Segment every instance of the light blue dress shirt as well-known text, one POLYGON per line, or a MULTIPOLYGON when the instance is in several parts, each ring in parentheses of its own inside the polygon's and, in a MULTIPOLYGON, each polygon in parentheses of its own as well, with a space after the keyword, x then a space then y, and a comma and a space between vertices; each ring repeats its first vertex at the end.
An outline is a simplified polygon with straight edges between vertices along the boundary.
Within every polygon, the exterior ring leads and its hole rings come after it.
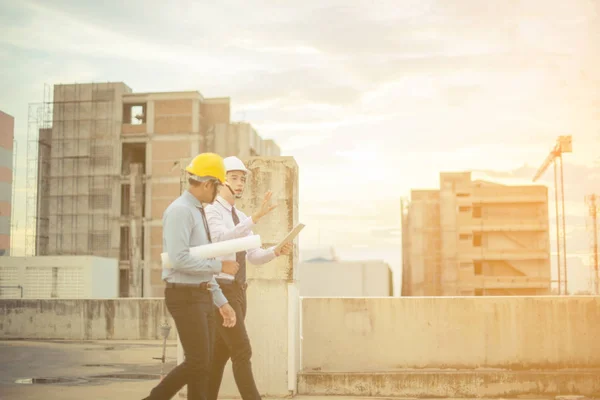
POLYGON ((163 252, 167 252, 173 268, 163 268, 162 279, 171 283, 189 283, 198 284, 210 281, 214 304, 220 307, 228 302, 214 277, 222 271, 222 261, 215 259, 199 259, 191 256, 189 248, 210 243, 208 237, 202 215, 199 209, 203 205, 187 190, 168 206, 163 215, 163 252))

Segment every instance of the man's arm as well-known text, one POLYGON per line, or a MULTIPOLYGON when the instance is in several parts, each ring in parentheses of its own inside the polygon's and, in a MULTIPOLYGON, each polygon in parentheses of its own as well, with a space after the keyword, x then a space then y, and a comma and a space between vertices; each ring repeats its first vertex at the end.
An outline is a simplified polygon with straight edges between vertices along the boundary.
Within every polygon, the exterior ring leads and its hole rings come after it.
POLYGON ((227 228, 223 220, 223 216, 217 208, 218 206, 213 204, 205 208, 208 223, 211 234, 212 241, 217 242, 235 239, 245 237, 251 233, 251 229, 254 223, 251 217, 247 217, 240 221, 241 222, 232 229, 227 228))
POLYGON ((211 287, 210 291, 212 292, 213 303, 220 309, 223 305, 228 303, 228 301, 222 292, 222 290, 219 285, 217 281, 215 276, 214 275, 210 282, 211 283, 211 287))
POLYGON ((263 264, 268 262, 279 256, 292 254, 293 248, 293 243, 286 243, 277 251, 275 251, 275 246, 265 249, 260 248, 256 249, 248 250, 247 255, 249 261, 256 265, 263 264))
POLYGON ((266 249, 260 248, 256 248, 247 250, 246 254, 247 258, 252 264, 257 265, 265 264, 271 261, 277 257, 274 251, 275 247, 274 246, 266 249))
POLYGON ((169 258, 172 264, 173 269, 192 274, 197 273, 210 273, 217 274, 221 272, 222 268, 222 261, 214 259, 201 259, 190 256, 190 238, 192 230, 194 226, 194 219, 190 209, 180 206, 176 206, 171 209, 165 217, 163 228, 163 233, 165 240, 169 258))

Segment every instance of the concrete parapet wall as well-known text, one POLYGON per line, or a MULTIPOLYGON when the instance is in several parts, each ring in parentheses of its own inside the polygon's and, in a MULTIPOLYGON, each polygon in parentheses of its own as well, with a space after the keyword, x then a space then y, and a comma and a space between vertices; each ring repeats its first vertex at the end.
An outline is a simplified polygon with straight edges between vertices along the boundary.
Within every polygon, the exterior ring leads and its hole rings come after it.
POLYGON ((302 298, 302 371, 341 372, 389 371, 404 369, 459 369, 497 368, 508 370, 550 370, 584 368, 600 368, 600 296, 554 297, 531 297, 379 298, 302 298))
POLYGON ((302 373, 299 377, 299 393, 303 395, 328 396, 361 396, 411 398, 456 398, 460 399, 473 398, 497 398, 534 397, 564 395, 581 395, 596 397, 600 392, 600 370, 556 371, 510 371, 488 370, 468 371, 446 370, 442 371, 430 370, 424 371, 408 370, 395 372, 327 373, 302 373))
MULTIPOLYGON (((129 298, 104 300, 84 299, 63 300, 55 299, 10 299, 0 300, 0 339, 59 339, 72 340, 91 339, 139 340, 162 339, 159 326, 164 322, 165 310, 164 299, 147 299, 129 298)), ((170 315, 166 313, 171 329, 169 339, 176 339, 176 329, 170 315)))

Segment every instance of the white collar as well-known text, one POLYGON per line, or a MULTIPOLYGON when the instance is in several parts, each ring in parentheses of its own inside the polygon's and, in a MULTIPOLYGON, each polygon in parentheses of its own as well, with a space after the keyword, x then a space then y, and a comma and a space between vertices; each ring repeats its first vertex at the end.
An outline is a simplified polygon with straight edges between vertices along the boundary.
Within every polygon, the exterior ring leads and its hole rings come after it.
POLYGON ((220 202, 218 203, 227 209, 227 210, 231 212, 233 207, 234 209, 235 207, 231 205, 228 201, 223 198, 222 196, 218 195, 215 201, 220 202))

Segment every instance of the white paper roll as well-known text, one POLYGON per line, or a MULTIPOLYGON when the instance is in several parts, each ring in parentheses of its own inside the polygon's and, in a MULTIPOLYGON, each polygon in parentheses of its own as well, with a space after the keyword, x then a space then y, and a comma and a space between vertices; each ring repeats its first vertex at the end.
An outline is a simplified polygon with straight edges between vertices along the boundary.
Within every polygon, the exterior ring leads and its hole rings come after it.
MULTIPOLYGON (((197 258, 214 258, 236 253, 238 252, 261 247, 262 243, 259 234, 246 237, 208 244, 190 248, 190 256, 197 258)), ((169 259, 168 253, 164 252, 161 255, 162 264, 163 268, 172 268, 172 264, 169 259)))

